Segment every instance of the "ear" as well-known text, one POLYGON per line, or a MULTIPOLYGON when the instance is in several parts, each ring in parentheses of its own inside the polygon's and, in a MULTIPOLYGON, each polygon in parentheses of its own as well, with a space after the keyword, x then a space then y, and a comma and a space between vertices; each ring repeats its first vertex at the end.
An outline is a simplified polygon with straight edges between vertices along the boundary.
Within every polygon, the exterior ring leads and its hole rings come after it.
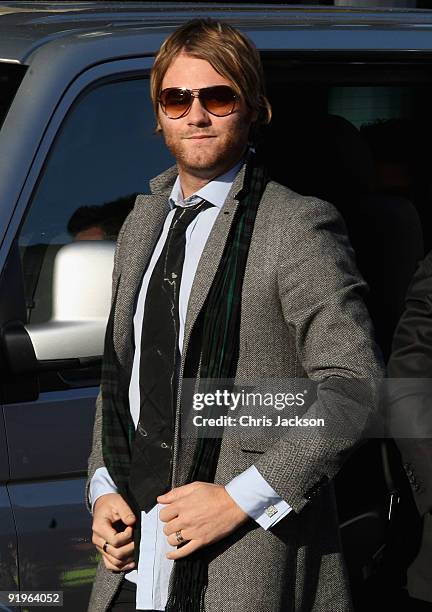
POLYGON ((159 104, 156 117, 156 131, 161 134, 163 134, 163 122, 165 118, 166 118, 161 109, 159 104))

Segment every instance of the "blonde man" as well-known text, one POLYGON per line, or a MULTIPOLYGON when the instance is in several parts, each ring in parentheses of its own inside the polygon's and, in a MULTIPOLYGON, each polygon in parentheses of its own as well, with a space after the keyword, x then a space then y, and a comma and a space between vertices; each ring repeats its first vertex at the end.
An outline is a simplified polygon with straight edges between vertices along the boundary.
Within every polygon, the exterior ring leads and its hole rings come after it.
POLYGON ((245 36, 227 24, 210 20, 193 20, 171 34, 158 52, 151 77, 151 91, 158 128, 178 163, 151 181, 152 196, 139 196, 119 235, 113 278, 113 304, 107 330, 103 379, 97 405, 93 449, 89 461, 88 495, 93 515, 93 541, 101 557, 89 607, 89 611, 164 610, 171 612, 284 612, 288 610, 349 611, 351 603, 342 559, 331 479, 361 434, 357 423, 364 423, 374 405, 373 392, 343 393, 340 381, 380 376, 381 371, 372 340, 370 323, 360 295, 365 285, 357 273, 341 219, 331 205, 316 199, 304 198, 270 180, 253 147, 258 127, 271 119, 271 108, 265 96, 262 66, 257 50, 245 36), (310 409, 328 419, 327 433, 290 431, 280 438, 232 436, 227 426, 220 437, 183 438, 180 433, 188 408, 182 387, 187 376, 202 380, 310 377, 320 383, 319 398, 310 409))

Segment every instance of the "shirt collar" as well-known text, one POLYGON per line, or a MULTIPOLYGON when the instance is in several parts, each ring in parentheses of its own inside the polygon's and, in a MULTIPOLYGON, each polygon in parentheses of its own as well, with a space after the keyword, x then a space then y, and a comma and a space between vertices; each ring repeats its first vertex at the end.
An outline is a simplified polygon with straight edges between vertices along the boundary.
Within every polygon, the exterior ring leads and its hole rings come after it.
POLYGON ((241 160, 225 173, 218 176, 196 192, 185 199, 183 199, 179 176, 176 179, 169 197, 169 204, 171 209, 175 206, 190 206, 197 203, 198 201, 205 200, 218 208, 222 207, 231 188, 232 184, 244 161, 242 158, 241 160))

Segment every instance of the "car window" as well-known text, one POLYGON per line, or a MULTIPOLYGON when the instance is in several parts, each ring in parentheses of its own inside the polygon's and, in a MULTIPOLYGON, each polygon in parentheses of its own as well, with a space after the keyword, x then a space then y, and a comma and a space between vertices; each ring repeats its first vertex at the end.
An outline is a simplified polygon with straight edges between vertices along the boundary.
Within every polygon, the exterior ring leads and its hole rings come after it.
POLYGON ((368 291, 364 296, 375 330, 375 337, 386 360, 390 354, 394 330, 403 311, 406 292, 418 263, 432 247, 432 209, 430 205, 432 188, 427 149, 432 131, 430 108, 432 93, 429 68, 426 64, 363 62, 344 63, 332 61, 327 64, 322 60, 305 62, 298 68, 291 62, 283 72, 283 62, 268 56, 271 77, 267 89, 273 110, 273 117, 267 131, 269 137, 265 143, 266 160, 274 179, 301 194, 315 196, 333 203, 343 217, 359 270, 368 284, 368 291))
POLYGON ((394 119, 410 118, 415 107, 414 94, 412 88, 395 85, 396 86, 335 86, 330 89, 328 107, 331 114, 343 116, 354 125, 359 128, 369 123, 394 119))
POLYGON ((21 82, 26 71, 26 67, 19 65, 2 62, 0 60, 0 129, 2 125, 12 102, 21 82))
MULTIPOLYGON (((155 123, 149 93, 149 83, 145 77, 101 84, 80 96, 67 116, 50 152, 34 193, 18 238, 22 262, 27 310, 27 323, 45 323, 55 319, 56 302, 53 287, 60 252, 67 253, 66 245, 81 242, 87 244, 86 258, 96 251, 90 242, 101 241, 114 244, 122 223, 133 206, 136 194, 149 192, 148 180, 174 162, 159 136, 154 133, 155 123)), ((98 258, 98 265, 109 265, 110 257, 98 258)), ((60 267, 65 275, 69 267, 60 267)))

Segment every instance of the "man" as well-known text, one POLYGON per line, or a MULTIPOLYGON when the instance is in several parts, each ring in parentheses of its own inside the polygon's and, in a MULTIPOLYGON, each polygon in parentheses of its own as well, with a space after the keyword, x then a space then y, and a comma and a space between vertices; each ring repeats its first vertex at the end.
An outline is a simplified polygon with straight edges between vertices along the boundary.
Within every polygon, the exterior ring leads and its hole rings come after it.
POLYGON ((136 196, 136 194, 119 198, 111 202, 108 202, 101 205, 86 206, 82 206, 75 210, 68 222, 67 229, 69 233, 75 241, 88 240, 116 240, 126 217, 133 207, 136 196))
MULTIPOLYGON (((412 599, 411 604, 413 610, 432 610, 432 422, 430 406, 432 370, 432 323, 431 310, 432 288, 432 250, 419 264, 410 284, 405 303, 405 310, 401 317, 393 339, 393 349, 388 365, 388 402, 389 434, 394 437, 398 445, 413 501, 407 508, 411 511, 401 518, 405 522, 404 531, 398 538, 407 559, 407 590, 412 599)), ((405 494, 409 503, 409 492, 405 494)))
POLYGON ((248 39, 225 23, 197 19, 176 30, 162 45, 152 70, 151 89, 158 126, 178 163, 151 182, 152 196, 139 196, 120 233, 113 272, 113 304, 107 328, 103 378, 97 408, 87 487, 93 510, 93 541, 101 557, 88 610, 163 610, 181 612, 273 612, 291 610, 352 610, 341 552, 331 479, 356 443, 375 402, 374 385, 349 389, 351 380, 380 377, 381 367, 375 352, 370 323, 360 295, 365 287, 357 272, 342 221, 331 205, 313 198, 305 198, 268 179, 250 144, 259 125, 270 121, 271 109, 264 93, 263 74, 258 52, 248 39), (225 427, 222 439, 201 437, 193 440, 180 436, 180 427, 188 408, 183 396, 182 381, 197 376, 201 379, 234 379, 238 381, 308 377, 320 383, 317 400, 309 410, 329 420, 327 432, 291 430, 281 438, 234 436, 225 427))

